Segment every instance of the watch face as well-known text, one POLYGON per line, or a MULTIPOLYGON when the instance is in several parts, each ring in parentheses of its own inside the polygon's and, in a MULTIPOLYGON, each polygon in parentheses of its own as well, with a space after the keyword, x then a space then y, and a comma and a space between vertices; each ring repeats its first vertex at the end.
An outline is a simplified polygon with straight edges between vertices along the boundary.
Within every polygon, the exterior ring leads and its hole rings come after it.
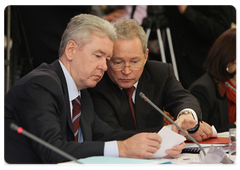
POLYGON ((182 114, 186 114, 184 115, 188 114, 191 114, 192 115, 194 120, 195 120, 194 114, 190 111, 186 110, 184 111, 183 111, 179 114, 181 115, 182 114))

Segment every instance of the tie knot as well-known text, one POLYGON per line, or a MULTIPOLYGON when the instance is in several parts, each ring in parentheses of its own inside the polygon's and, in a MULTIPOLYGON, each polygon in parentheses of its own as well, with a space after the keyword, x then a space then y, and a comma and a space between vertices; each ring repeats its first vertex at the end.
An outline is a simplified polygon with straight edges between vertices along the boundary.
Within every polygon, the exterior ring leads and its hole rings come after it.
POLYGON ((78 97, 73 100, 72 99, 72 104, 74 108, 79 109, 81 105, 81 100, 79 95, 78 97))
POLYGON ((133 91, 134 93, 135 87, 133 85, 132 87, 124 89, 123 90, 128 97, 132 97, 133 91))

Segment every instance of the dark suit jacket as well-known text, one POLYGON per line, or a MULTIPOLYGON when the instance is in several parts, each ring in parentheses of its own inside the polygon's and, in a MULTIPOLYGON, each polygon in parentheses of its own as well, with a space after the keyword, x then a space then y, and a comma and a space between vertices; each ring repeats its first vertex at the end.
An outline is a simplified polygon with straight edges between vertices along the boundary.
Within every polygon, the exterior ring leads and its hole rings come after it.
MULTIPOLYGON (((176 79, 173 72, 171 64, 162 63, 155 61, 148 61, 145 66, 144 70, 139 80, 136 93, 135 108, 136 119, 138 131, 150 131, 155 132, 159 131, 164 124, 164 117, 140 97, 139 94, 141 91, 161 109, 165 108, 170 114, 176 118, 178 113, 185 108, 192 108, 200 117, 201 113, 199 104, 196 98, 188 91, 183 88, 180 83, 176 79)), ((103 78, 94 89, 88 89, 92 97, 94 103, 95 109, 100 118, 107 122, 111 127, 118 129, 130 130, 134 130, 134 124, 127 98, 123 91, 115 84, 111 81, 106 72, 103 78)))
POLYGON ((26 137, 19 134, 9 128, 9 124, 12 122, 22 127, 33 134, 77 158, 81 158, 91 156, 103 155, 104 145, 104 141, 112 140, 125 139, 133 135, 133 133, 116 130, 113 129, 99 118, 94 111, 92 101, 89 93, 85 90, 81 90, 82 113, 80 123, 83 135, 84 141, 83 143, 78 143, 74 141, 73 130, 70 113, 70 106, 66 81, 58 60, 57 60, 50 65, 43 64, 18 81, 9 91, 5 98, 5 161, 9 163, 55 163, 67 161, 65 158, 26 137))
POLYGON ((191 85, 189 89, 192 94, 199 100, 201 107, 203 118, 203 120, 211 125, 214 125, 218 132, 227 131, 231 128, 237 127, 234 123, 230 124, 229 123, 228 107, 226 93, 222 98, 219 93, 217 86, 211 75, 209 73, 205 73, 204 75, 197 80, 191 85))

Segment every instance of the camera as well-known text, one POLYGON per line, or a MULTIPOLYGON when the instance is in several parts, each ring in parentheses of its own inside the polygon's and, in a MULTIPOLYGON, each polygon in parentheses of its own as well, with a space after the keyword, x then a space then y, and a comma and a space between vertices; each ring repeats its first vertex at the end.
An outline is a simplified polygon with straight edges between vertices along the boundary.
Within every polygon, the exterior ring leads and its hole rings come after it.
POLYGON ((168 23, 168 19, 165 16, 165 10, 164 6, 148 6, 147 11, 147 17, 143 19, 142 26, 145 29, 149 28, 154 31, 155 31, 159 28, 162 28, 167 27, 168 23))

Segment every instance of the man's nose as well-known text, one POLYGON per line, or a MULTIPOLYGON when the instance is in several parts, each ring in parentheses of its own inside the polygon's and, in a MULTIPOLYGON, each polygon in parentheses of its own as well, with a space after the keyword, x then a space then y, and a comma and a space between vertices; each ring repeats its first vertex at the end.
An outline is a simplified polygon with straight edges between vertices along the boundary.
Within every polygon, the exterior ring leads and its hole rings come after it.
POLYGON ((103 71, 105 72, 106 71, 108 67, 107 66, 107 61, 106 60, 102 60, 100 64, 99 62, 98 69, 104 70, 103 71))
POLYGON ((130 74, 132 71, 130 67, 130 65, 126 65, 122 71, 122 73, 126 74, 130 74))
POLYGON ((103 64, 103 71, 106 71, 108 67, 107 65, 107 61, 106 60, 103 64))

